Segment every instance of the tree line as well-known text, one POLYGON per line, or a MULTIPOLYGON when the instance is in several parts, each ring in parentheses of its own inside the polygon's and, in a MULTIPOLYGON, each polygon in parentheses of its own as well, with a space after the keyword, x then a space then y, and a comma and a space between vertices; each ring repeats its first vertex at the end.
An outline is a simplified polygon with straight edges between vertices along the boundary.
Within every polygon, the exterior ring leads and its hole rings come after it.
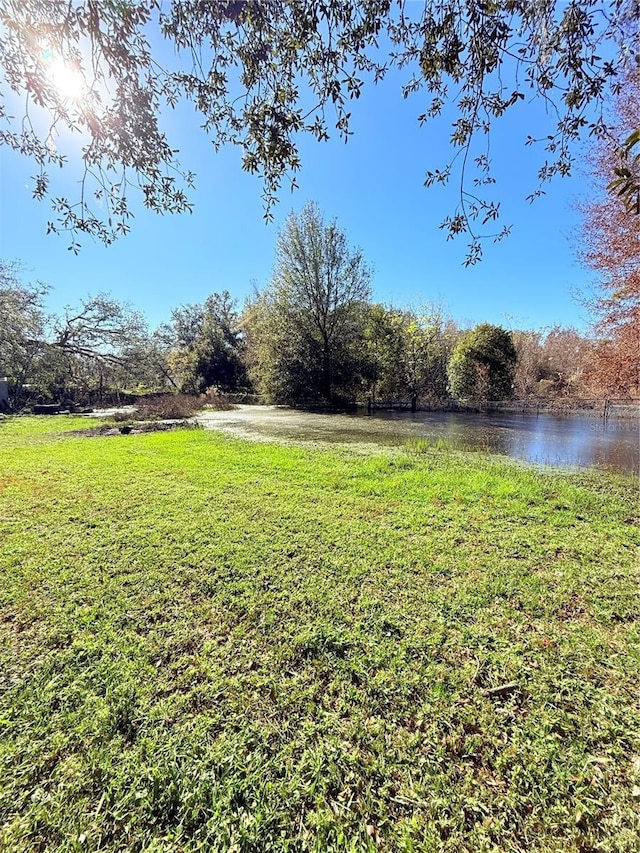
POLYGON ((611 342, 587 338, 575 330, 557 327, 546 331, 507 330, 484 322, 470 330, 461 329, 438 305, 414 311, 372 301, 371 271, 360 250, 350 246, 347 237, 335 221, 326 222, 316 205, 310 202, 299 214, 290 214, 278 237, 274 275, 264 289, 256 289, 241 308, 227 291, 211 293, 202 303, 178 306, 158 328, 150 330, 141 313, 104 295, 89 298, 53 317, 45 313, 46 286, 22 282, 16 264, 0 264, 0 370, 9 379, 9 408, 19 410, 38 400, 81 406, 109 402, 122 393, 179 392, 197 394, 212 388, 223 394, 258 395, 268 403, 342 405, 359 401, 374 406, 391 402, 413 408, 440 407, 455 401, 473 404, 486 400, 556 400, 600 396, 631 397, 638 394, 637 378, 598 370, 598 353, 611 342))

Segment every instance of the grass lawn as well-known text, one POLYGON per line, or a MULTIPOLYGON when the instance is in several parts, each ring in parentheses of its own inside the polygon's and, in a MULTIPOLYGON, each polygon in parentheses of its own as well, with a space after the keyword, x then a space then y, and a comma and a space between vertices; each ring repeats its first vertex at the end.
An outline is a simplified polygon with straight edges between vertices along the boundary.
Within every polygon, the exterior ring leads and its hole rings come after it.
POLYGON ((4 420, 0 427, 0 848, 5 853, 40 851, 238 851, 470 851, 562 851, 636 853, 640 848, 640 603, 638 593, 638 488, 633 480, 600 474, 572 475, 539 471, 481 455, 419 449, 375 457, 243 442, 199 430, 93 438, 63 432, 88 426, 84 419, 56 417, 4 420))

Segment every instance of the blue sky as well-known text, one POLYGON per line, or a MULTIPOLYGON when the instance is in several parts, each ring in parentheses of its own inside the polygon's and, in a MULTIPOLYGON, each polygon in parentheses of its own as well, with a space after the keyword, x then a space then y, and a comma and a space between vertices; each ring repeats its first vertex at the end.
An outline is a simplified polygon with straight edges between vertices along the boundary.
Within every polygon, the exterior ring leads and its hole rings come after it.
MULTIPOLYGON (((576 261, 575 249, 579 235, 579 218, 572 206, 587 187, 584 178, 559 179, 546 186, 546 195, 531 205, 524 199, 536 186, 536 171, 545 158, 543 149, 523 146, 527 135, 544 135, 549 127, 538 103, 522 103, 496 124, 491 144, 498 182, 493 194, 501 201, 502 223, 514 225, 511 236, 499 244, 486 243, 484 260, 474 268, 463 267, 467 239, 447 240, 438 223, 453 210, 455 187, 426 189, 423 185, 425 170, 444 165, 450 155, 446 120, 420 128, 416 118, 424 109, 427 100, 416 94, 403 101, 400 94, 401 76, 395 73, 378 86, 366 87, 362 98, 351 105, 354 135, 346 145, 337 138, 322 144, 310 138, 301 141, 302 168, 298 176, 299 190, 282 189, 273 224, 264 224, 260 179, 242 172, 240 149, 228 148, 217 154, 198 128, 190 106, 166 114, 164 124, 184 166, 196 173, 193 215, 163 216, 138 208, 130 235, 109 247, 86 240, 78 257, 68 250, 69 236, 46 235, 46 221, 52 218, 48 203, 31 200, 33 165, 9 150, 0 152, 0 258, 22 260, 25 279, 41 279, 52 286, 47 304, 55 311, 89 294, 107 292, 143 311, 152 326, 168 318, 171 307, 202 300, 212 291, 228 289, 241 305, 254 286, 264 287, 272 272, 277 231, 287 214, 314 199, 327 218, 336 218, 352 244, 360 246, 373 268, 374 299, 404 307, 437 301, 463 326, 487 321, 513 328, 540 328, 557 324, 587 328, 588 316, 575 295, 588 289, 591 277, 576 261)), ((58 194, 73 194, 77 174, 56 176, 58 194)))

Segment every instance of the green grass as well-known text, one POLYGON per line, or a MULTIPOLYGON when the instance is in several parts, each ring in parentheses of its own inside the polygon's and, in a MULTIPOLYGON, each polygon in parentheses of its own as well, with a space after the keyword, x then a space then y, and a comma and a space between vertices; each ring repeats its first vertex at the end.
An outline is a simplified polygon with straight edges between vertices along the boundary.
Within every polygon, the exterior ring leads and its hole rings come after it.
POLYGON ((90 417, 68 415, 64 416, 0 417, 0 445, 5 453, 7 448, 28 443, 32 445, 41 441, 48 442, 54 437, 70 432, 92 428, 111 423, 111 419, 96 418, 90 417))
POLYGON ((203 430, 83 439, 63 432, 88 425, 75 419, 10 419, 0 423, 0 848, 7 853, 38 851, 256 851, 528 851, 636 853, 640 848, 638 498, 636 483, 622 477, 543 473, 478 454, 451 454, 437 449, 371 457, 234 441, 203 430))

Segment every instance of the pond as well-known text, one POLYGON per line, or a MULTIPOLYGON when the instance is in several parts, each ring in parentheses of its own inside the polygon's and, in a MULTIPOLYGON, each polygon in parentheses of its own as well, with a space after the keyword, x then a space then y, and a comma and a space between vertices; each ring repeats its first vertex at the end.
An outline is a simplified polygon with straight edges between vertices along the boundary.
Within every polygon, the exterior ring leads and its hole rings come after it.
POLYGON ((273 406, 244 406, 228 411, 209 411, 198 417, 206 428, 219 429, 243 438, 258 440, 329 444, 398 446, 415 439, 425 439, 432 442, 443 441, 452 449, 469 450, 484 450, 524 461, 558 466, 596 468, 628 474, 637 474, 640 466, 640 435, 638 418, 610 418, 576 415, 494 413, 484 414, 449 412, 386 412, 343 414, 314 413, 273 406))

